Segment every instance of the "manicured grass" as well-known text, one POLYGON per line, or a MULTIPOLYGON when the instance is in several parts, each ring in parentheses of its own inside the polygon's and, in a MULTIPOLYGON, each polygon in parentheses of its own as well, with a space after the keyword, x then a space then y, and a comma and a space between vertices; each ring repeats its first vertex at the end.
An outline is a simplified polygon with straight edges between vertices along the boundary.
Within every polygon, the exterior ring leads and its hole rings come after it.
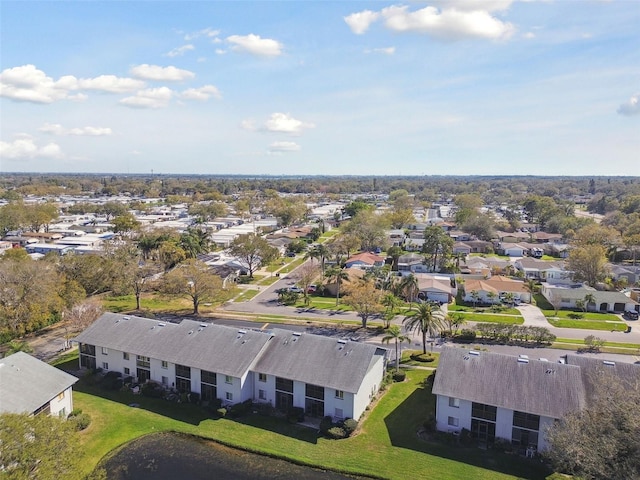
POLYGON ((347 311, 353 311, 353 308, 348 305, 340 303, 336 306, 336 301, 335 297, 325 297, 309 295, 310 303, 307 307, 304 303, 303 295, 300 295, 300 300, 294 305, 298 308, 313 308, 326 310, 347 311))
POLYGON ((579 320, 569 319, 547 318, 548 322, 555 327, 562 328, 584 329, 589 330, 616 331, 625 331, 627 327, 625 323, 619 321, 617 322, 612 322, 601 320, 589 320, 585 319, 579 320))
MULTIPOLYGON (((141 295, 141 311, 145 312, 158 313, 189 314, 193 311, 193 305, 190 299, 180 296, 155 293, 150 293, 141 295)), ((104 296, 100 297, 103 306, 107 311, 116 313, 129 312, 134 312, 136 309, 135 295, 132 295, 114 297, 104 296)), ((239 292, 236 287, 226 290, 223 298, 219 299, 218 302, 209 304, 201 304, 199 310, 201 314, 212 313, 218 305, 239 292)))
POLYGON ((91 416, 92 422, 87 429, 79 433, 83 446, 79 452, 86 475, 109 452, 140 436, 156 432, 173 431, 196 435, 248 450, 311 465, 379 478, 398 479, 417 478, 427 471, 429 478, 456 479, 543 479, 546 473, 539 464, 482 450, 420 440, 416 433, 428 415, 434 412, 434 397, 424 386, 425 371, 421 370, 408 370, 406 382, 393 385, 372 410, 363 423, 359 435, 345 440, 333 441, 318 437, 315 430, 289 424, 279 419, 257 415, 250 415, 236 421, 228 419, 212 420, 201 407, 147 398, 127 392, 104 392, 80 383, 74 393, 75 406, 91 416), (126 405, 134 402, 140 405, 138 409, 126 405))
MULTIPOLYGON (((617 347, 621 348, 634 349, 640 349, 640 344, 634 343, 616 342, 606 341, 605 346, 617 347)), ((554 343, 567 344, 575 344, 584 345, 584 340, 576 339, 556 338, 554 343)))
MULTIPOLYGON (((432 355, 434 359, 432 362, 422 362, 409 358, 414 354, 422 354, 422 350, 403 350, 401 357, 401 366, 411 366, 431 368, 435 368, 438 366, 439 356, 440 354, 436 352, 430 352, 430 347, 431 346, 427 345, 427 353, 432 355)), ((391 342, 389 349, 395 348, 391 342)))
POLYGON ((285 273, 289 273, 296 268, 306 261, 306 259, 304 258, 297 258, 286 266, 281 269, 280 272, 284 274, 285 273))
MULTIPOLYGON (((452 304, 447 307, 448 311, 459 312, 466 312, 489 313, 497 313, 491 311, 491 307, 476 307, 456 304, 452 304)), ((499 312, 500 314, 515 315, 520 315, 520 312, 515 308, 505 308, 499 312)))
POLYGON ((520 325, 524 323, 524 320, 522 316, 511 315, 495 314, 473 313, 463 312, 459 312, 463 317, 466 321, 470 321, 482 323, 488 322, 489 323, 494 323, 509 324, 520 325))
POLYGON ((275 276, 264 277, 260 282, 257 282, 261 285, 272 285, 272 284, 277 282, 280 278, 275 276))
POLYGON ((543 314, 548 318, 557 319, 582 320, 586 320, 609 321, 623 323, 621 319, 617 315, 609 313, 585 312, 578 312, 563 310, 559 310, 556 315, 555 310, 542 310, 543 314), (583 317, 578 319, 572 319, 570 315, 580 315, 583 317))
POLYGON ((243 291, 244 292, 237 297, 236 297, 235 301, 241 302, 243 301, 247 301, 251 299, 257 295, 260 291, 256 289, 247 289, 243 291))

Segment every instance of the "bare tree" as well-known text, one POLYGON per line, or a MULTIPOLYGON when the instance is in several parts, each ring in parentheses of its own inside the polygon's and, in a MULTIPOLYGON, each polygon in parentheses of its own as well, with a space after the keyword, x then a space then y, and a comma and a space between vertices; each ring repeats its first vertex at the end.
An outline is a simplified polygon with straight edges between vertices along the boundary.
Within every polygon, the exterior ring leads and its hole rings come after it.
POLYGON ((69 341, 73 335, 85 329, 103 314, 103 309, 99 302, 92 300, 88 300, 64 310, 63 314, 65 337, 65 347, 69 349, 69 341))
POLYGON ((298 279, 297 284, 302 289, 305 305, 309 305, 309 287, 314 283, 321 273, 320 267, 312 261, 308 261, 296 270, 295 275, 298 279))

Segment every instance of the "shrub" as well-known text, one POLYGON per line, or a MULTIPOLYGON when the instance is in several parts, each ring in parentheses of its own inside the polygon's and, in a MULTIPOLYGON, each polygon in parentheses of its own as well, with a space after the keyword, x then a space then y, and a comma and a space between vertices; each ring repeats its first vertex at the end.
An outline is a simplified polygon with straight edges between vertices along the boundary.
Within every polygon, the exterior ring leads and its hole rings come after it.
POLYGON ((243 402, 232 405, 228 410, 229 415, 233 418, 237 418, 247 414, 251 410, 252 404, 251 398, 243 402))
POLYGON ((68 417, 70 418, 73 417, 80 415, 82 413, 82 409, 76 408, 72 410, 68 417))
POLYGON ((87 428, 91 422, 91 418, 88 414, 82 413, 73 416, 69 415, 69 420, 74 424, 77 431, 83 430, 87 428))
POLYGON ((162 398, 163 390, 161 386, 153 382, 147 382, 141 386, 141 394, 148 397, 157 398, 162 398))
POLYGON ((305 418, 304 413, 304 409, 300 407, 290 407, 287 412, 287 418, 290 423, 295 423, 304 421, 305 418))
POLYGON ((412 354, 410 357, 412 360, 424 363, 434 362, 435 358, 431 353, 425 353, 427 354, 420 353, 422 354, 412 354))
POLYGON ((435 416, 432 414, 424 421, 423 425, 424 429, 428 432, 433 432, 436 430, 436 426, 437 424, 435 416))
POLYGON ((406 373, 404 371, 400 370, 396 372, 393 372, 393 380, 396 382, 402 382, 404 381, 406 377, 406 373))
POLYGON ((356 420, 352 419, 348 419, 344 420, 342 428, 343 428, 346 434, 346 436, 351 436, 356 429, 357 429, 358 423, 356 420))
POLYGON ((191 392, 189 397, 192 404, 198 404, 200 401, 200 394, 196 392, 191 392))
POLYGON ((583 313, 571 312, 572 313, 568 313, 568 317, 572 319, 582 319, 584 318, 584 314, 583 313))
POLYGON ((454 339, 459 342, 466 343, 470 343, 476 340, 476 334, 475 330, 468 329, 464 329, 459 333, 461 334, 456 335, 454 339))
POLYGON ((334 426, 332 417, 330 416, 326 416, 321 420, 319 428, 321 433, 325 435, 327 434, 328 430, 334 426))
POLYGON ((216 413, 219 418, 224 418, 227 414, 227 409, 223 407, 216 409, 216 413))
POLYGON ((335 427, 331 427, 327 432, 327 434, 328 438, 337 440, 338 439, 343 439, 347 437, 346 431, 342 427, 336 426, 335 427))

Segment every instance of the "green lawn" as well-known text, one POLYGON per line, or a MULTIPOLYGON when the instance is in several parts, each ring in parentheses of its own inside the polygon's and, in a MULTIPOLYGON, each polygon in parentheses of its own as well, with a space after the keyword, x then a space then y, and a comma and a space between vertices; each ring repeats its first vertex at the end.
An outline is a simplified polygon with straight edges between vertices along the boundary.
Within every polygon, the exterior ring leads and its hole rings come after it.
MULTIPOLYGON (((422 354, 422 349, 418 350, 403 350, 401 357, 401 366, 410 366, 431 368, 435 368, 438 366, 439 356, 440 354, 436 352, 430 354, 434 357, 434 361, 430 362, 421 362, 410 358, 412 354, 422 354)), ((391 342, 388 347, 391 349, 395 348, 391 342)), ((430 353, 430 347, 431 346, 427 345, 427 353, 430 353)))
MULTIPOLYGON (((613 342, 607 341, 604 346, 609 346, 614 347, 630 349, 640 349, 640 344, 634 343, 617 342, 613 342)), ((584 341, 579 339, 556 338, 554 343, 567 344, 573 344, 584 345, 584 341)))
POLYGON ((611 322, 595 320, 581 320, 548 318, 549 323, 555 327, 562 328, 567 328, 591 330, 612 331, 625 331, 627 327, 623 322, 611 322))
POLYGON ((470 321, 484 323, 494 323, 509 324, 520 325, 524 323, 524 320, 522 316, 499 314, 491 314, 463 312, 457 312, 461 314, 466 321, 470 321))
POLYGON ((253 289, 246 289, 237 297, 236 297, 235 301, 241 302, 243 301, 247 301, 251 299, 257 295, 260 291, 261 290, 253 289))
POLYGON ((155 432, 172 431, 196 435, 255 452, 292 460, 299 463, 379 478, 398 479, 416 478, 422 475, 415 472, 429 472, 429 478, 455 479, 543 479, 546 473, 538 463, 481 450, 419 439, 416 433, 428 415, 434 411, 434 398, 424 386, 423 381, 427 373, 423 370, 408 370, 406 382, 392 385, 363 422, 360 433, 350 439, 333 441, 318 437, 315 430, 290 424, 280 419, 252 414, 238 420, 222 419, 214 420, 200 407, 148 398, 128 392, 107 392, 80 382, 74 388, 74 405, 92 417, 91 425, 79 434, 84 447, 79 451, 86 474, 109 452, 138 437, 155 432), (139 404, 139 408, 128 407, 133 402, 139 404))
MULTIPOLYGON (((456 304, 447 305, 448 311, 457 312, 466 312, 489 313, 496 313, 491 311, 491 307, 476 307, 456 304)), ((515 308, 506 308, 498 313, 504 314, 511 315, 520 315, 520 312, 515 308)))
POLYGON ((621 319, 617 315, 609 313, 587 312, 577 312, 565 310, 559 310, 556 315, 556 311, 551 309, 549 310, 542 310, 543 314, 548 318, 566 319, 573 320, 570 315, 580 315, 583 317, 577 320, 585 320, 610 321, 614 322, 623 323, 621 319))
MULTIPOLYGON (((180 296, 155 293, 148 293, 141 296, 141 312, 159 313, 190 314, 193 310, 193 303, 189 298, 180 296)), ((103 296, 99 297, 105 310, 116 313, 129 312, 134 312, 136 309, 135 295, 132 295, 114 297, 110 296, 103 296)), ((238 293, 237 287, 225 290, 225 295, 223 299, 219 299, 218 302, 201 304, 199 310, 201 314, 212 313, 218 305, 238 293)))

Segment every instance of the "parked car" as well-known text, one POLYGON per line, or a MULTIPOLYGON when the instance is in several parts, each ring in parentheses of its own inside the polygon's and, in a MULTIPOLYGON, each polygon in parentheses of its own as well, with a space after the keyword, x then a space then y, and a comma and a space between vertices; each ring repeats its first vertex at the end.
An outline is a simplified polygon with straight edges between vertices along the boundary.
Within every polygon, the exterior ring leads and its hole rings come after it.
POLYGON ((291 258, 296 256, 296 253, 294 252, 287 252, 286 255, 287 257, 291 257, 291 258))
POLYGON ((317 290, 317 286, 312 284, 313 285, 309 285, 307 289, 307 293, 315 293, 317 290))
POLYGON ((303 293, 303 291, 300 287, 296 286, 291 286, 290 288, 289 286, 289 291, 295 293, 303 293))
POLYGON ((638 312, 634 311, 626 311, 622 314, 623 318, 624 318, 628 320, 638 320, 640 315, 638 312))

